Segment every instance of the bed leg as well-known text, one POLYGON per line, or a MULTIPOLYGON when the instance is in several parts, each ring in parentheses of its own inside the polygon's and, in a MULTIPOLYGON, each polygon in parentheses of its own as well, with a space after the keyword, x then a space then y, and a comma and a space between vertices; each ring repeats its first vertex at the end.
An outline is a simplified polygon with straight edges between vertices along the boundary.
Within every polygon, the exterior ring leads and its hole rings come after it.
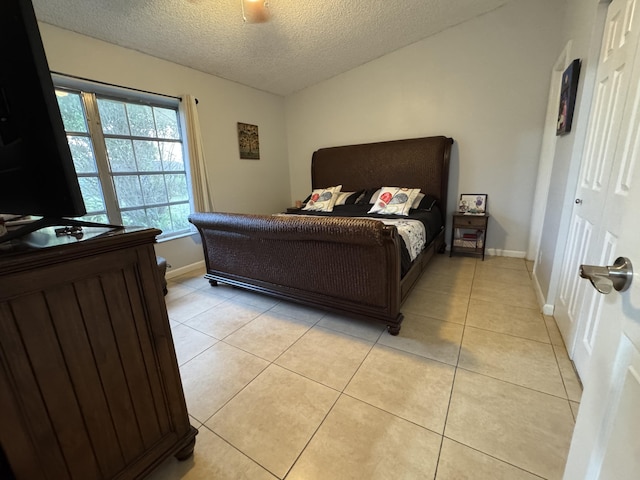
POLYGON ((215 287, 219 286, 218 285, 218 282, 215 280, 209 280, 210 286, 215 287))
POLYGON ((400 325, 387 325, 387 328, 390 335, 396 336, 399 334, 400 330, 400 325))

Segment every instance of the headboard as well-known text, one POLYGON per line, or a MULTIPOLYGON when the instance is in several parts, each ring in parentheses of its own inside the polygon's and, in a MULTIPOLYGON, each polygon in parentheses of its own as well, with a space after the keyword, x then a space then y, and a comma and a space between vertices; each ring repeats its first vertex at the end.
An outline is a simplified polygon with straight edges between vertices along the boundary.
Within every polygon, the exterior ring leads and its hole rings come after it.
POLYGON ((440 203, 444 220, 446 220, 446 209, 450 155, 453 139, 445 136, 428 137, 324 148, 313 152, 311 170, 312 188, 323 188, 342 184, 342 191, 350 191, 387 186, 417 188, 436 197, 440 203))

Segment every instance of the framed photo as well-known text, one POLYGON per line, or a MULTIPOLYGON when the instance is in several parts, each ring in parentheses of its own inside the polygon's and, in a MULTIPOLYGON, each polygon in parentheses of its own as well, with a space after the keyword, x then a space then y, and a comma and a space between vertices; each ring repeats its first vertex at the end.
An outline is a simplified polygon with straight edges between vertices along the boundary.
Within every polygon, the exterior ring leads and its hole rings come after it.
POLYGON ((237 124, 240 159, 251 159, 255 160, 260 159, 259 142, 258 126, 256 125, 247 124, 238 122, 237 124))
POLYGON ((579 59, 575 59, 564 72, 562 76, 562 81, 556 135, 564 135, 570 132, 571 128, 576 98, 579 74, 581 64, 579 59))
POLYGON ((487 194, 461 194, 459 204, 459 212, 468 215, 482 215, 486 214, 487 202, 487 194))

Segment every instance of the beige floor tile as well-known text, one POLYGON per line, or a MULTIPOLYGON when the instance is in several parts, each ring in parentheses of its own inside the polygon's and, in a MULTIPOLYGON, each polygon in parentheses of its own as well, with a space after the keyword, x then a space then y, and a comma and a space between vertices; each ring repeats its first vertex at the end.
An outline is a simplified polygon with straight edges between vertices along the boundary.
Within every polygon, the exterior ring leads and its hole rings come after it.
POLYGON ((225 338, 225 342, 272 362, 298 340, 305 332, 311 328, 312 324, 307 322, 283 315, 278 315, 267 312, 248 323, 225 338))
POLYGON ((574 423, 569 405, 566 400, 463 370, 457 370, 445 432, 445 436, 506 462, 550 480, 561 479, 571 439, 574 423))
POLYGON ((211 418, 205 425, 255 461, 277 476, 282 478, 291 467, 329 411, 338 397, 338 392, 275 365, 271 365, 211 418))
POLYGON ((206 428, 201 427, 197 436, 193 456, 185 461, 179 461, 171 457, 161 464, 150 476, 146 477, 147 480, 232 480, 278 480, 273 475, 206 428))
POLYGON ((544 315, 543 317, 547 328, 551 343, 554 345, 565 347, 564 341, 561 334, 554 317, 544 315))
POLYGON ((573 364, 568 356, 564 346, 553 345, 553 347, 564 384, 568 399, 576 402, 580 402, 582 393, 582 384, 573 364))
POLYGON ((227 298, 214 294, 207 290, 196 290, 190 293, 166 302, 169 316, 172 320, 183 322, 224 302, 227 298))
POLYGON ((472 273, 466 273, 459 270, 434 270, 425 272, 416 284, 414 288, 418 290, 425 290, 447 294, 452 294, 466 296, 470 294, 473 278, 473 270, 467 269, 472 273))
POLYGON ((464 334, 458 367, 550 394, 566 398, 565 390, 553 350, 552 345, 470 327, 466 327, 464 334))
POLYGON ((235 289, 235 295, 233 298, 237 301, 251 305, 266 310, 271 309, 281 301, 267 295, 264 295, 250 291, 241 289, 235 289))
POLYGON ((342 395, 289 474, 286 480, 312 480, 345 479, 380 480, 396 479, 409 480, 422 480, 434 477, 441 436, 357 400, 342 395))
POLYGON ((526 269, 517 269, 501 267, 497 267, 490 264, 484 264, 481 262, 476 269, 474 281, 484 281, 508 283, 519 285, 531 286, 532 282, 529 273, 526 269))
POLYGON ((444 437, 439 459, 436 480, 540 480, 540 477, 489 456, 452 440, 444 437))
POLYGON ((185 324, 214 337, 219 339, 223 339, 265 312, 265 310, 251 305, 230 299, 184 322, 185 324))
POLYGON ((178 364, 182 365, 198 355, 219 341, 210 336, 189 327, 183 324, 177 324, 172 330, 172 335, 178 364))
POLYGON ((401 309, 404 314, 411 313, 438 319, 464 325, 469 301, 469 296, 463 295, 447 294, 431 291, 414 289, 406 300, 401 309))
POLYGON ((327 314, 315 325, 317 326, 348 334, 368 341, 375 342, 387 328, 380 323, 371 321, 356 319, 341 315, 335 314, 327 314))
POLYGON ((407 313, 404 320, 399 334, 395 336, 384 334, 379 338, 378 343, 455 366, 457 364, 464 326, 459 324, 439 320, 419 315, 407 313))
POLYGON ((196 291, 197 290, 184 284, 168 281, 167 284, 167 293, 165 296, 165 302, 168 304, 183 296, 196 291))
POLYGON ((578 402, 573 401, 569 401, 570 406, 575 420, 577 419, 580 403, 578 402))
POLYGON ((437 254, 430 260, 427 268, 427 272, 433 270, 445 270, 449 271, 453 270, 460 271, 469 271, 472 275, 478 261, 477 258, 473 257, 457 256, 451 257, 447 254, 437 254))
POLYGON ((208 280, 204 278, 206 272, 205 268, 197 268, 199 269, 192 270, 181 275, 173 277, 167 279, 168 283, 178 283, 195 289, 199 289, 210 286, 208 280))
POLYGON ((391 348, 375 346, 345 390, 345 393, 369 404, 441 434, 443 430, 454 376, 454 367, 391 348))
POLYGON ((195 428, 198 429, 202 426, 202 422, 201 422, 195 418, 193 416, 189 415, 190 424, 195 428))
POLYGON ((354 478, 433 478, 441 438, 436 432, 446 431, 441 453, 436 479, 502 479, 560 478, 582 390, 553 317, 543 317, 527 278, 534 265, 521 259, 487 256, 484 262, 472 257, 436 255, 402 308, 405 318, 399 336, 389 336, 384 325, 318 311, 226 285, 210 287, 202 269, 168 280, 169 294, 165 297, 192 424, 199 428, 194 459, 181 462, 169 458, 152 475, 151 479, 276 479, 274 475, 299 480, 354 478), (566 400, 533 390, 546 382, 537 378, 549 368, 549 341, 566 400), (466 367, 458 369, 452 389, 452 372, 457 361, 465 322, 466 367), (369 352, 332 409, 341 387, 361 355, 361 345, 369 352), (224 440, 199 423, 203 420, 226 434, 224 440), (522 378, 537 385, 527 389, 511 383, 522 378), (466 370, 469 365, 493 372, 485 376, 466 370), (489 377, 512 376, 508 382, 489 377), (449 395, 452 401, 446 417, 449 395))
POLYGON ((515 269, 520 270, 527 271, 526 261, 522 258, 499 256, 486 255, 484 261, 479 261, 478 265, 482 264, 486 266, 515 269))
POLYGON ((206 291, 207 290, 217 295, 227 298, 233 298, 237 296, 242 290, 229 284, 218 282, 217 286, 213 286, 207 281, 208 287, 201 289, 206 291))
POLYGON ((285 315, 305 321, 314 323, 321 319, 327 312, 317 309, 308 307, 290 302, 282 301, 269 310, 272 312, 285 315))
POLYGON ((531 285, 521 285, 503 282, 498 282, 491 280, 474 280, 471 293, 471 298, 525 308, 538 309, 539 307, 534 291, 531 285))
POLYGON ((222 342, 219 342, 180 367, 180 371, 189 414, 201 422, 205 422, 218 410, 270 364, 266 361, 222 342))
POLYGON ((466 325, 492 331, 534 340, 546 343, 550 343, 549 337, 542 314, 536 309, 523 308, 494 303, 474 298, 470 300, 467 318, 466 325))
POLYGON ((373 342, 368 342, 362 339, 322 328, 316 326, 303 335, 297 342, 277 359, 276 364, 300 374, 308 378, 340 391, 343 390, 373 346, 373 342))

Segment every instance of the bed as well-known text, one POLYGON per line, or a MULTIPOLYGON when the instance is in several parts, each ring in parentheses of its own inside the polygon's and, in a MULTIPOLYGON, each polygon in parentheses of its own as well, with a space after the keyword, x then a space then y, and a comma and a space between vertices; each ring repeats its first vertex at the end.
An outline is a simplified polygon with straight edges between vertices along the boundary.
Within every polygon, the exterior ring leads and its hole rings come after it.
POLYGON ((436 252, 445 252, 444 231, 450 155, 453 139, 442 136, 435 136, 319 149, 313 153, 311 167, 312 189, 319 189, 341 185, 341 192, 358 192, 358 204, 368 209, 375 190, 385 186, 398 186, 420 190, 435 202, 429 209, 431 221, 425 228, 426 244, 413 260, 407 261, 407 243, 395 225, 383 223, 383 218, 364 218, 356 206, 341 209, 336 206, 331 214, 286 209, 291 214, 259 215, 228 213, 194 213, 188 217, 201 235, 206 267, 206 277, 214 287, 220 282, 354 318, 366 319, 384 323, 392 336, 399 333, 403 317, 400 308, 427 265, 436 252), (333 216, 348 210, 345 216, 333 216))

